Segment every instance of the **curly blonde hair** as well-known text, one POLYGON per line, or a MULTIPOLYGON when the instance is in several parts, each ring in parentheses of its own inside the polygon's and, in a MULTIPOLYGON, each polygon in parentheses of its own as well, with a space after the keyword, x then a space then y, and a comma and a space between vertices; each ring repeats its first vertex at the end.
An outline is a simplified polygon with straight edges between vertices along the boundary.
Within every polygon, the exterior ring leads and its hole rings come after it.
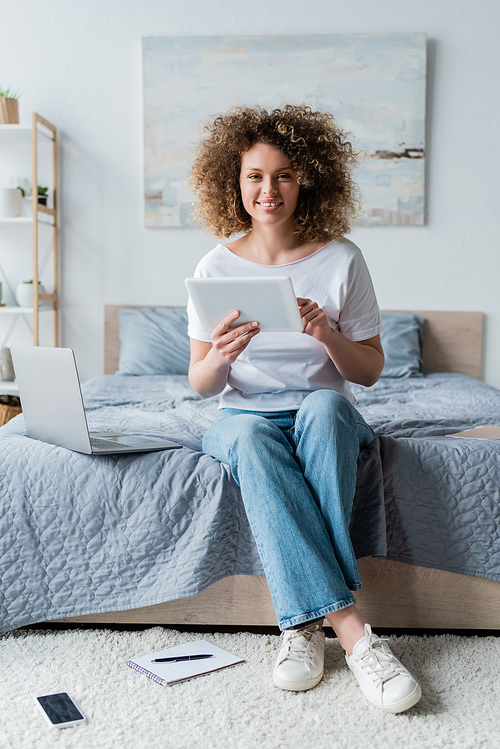
POLYGON ((240 189, 240 171, 242 155, 257 143, 263 143, 280 149, 288 158, 296 174, 299 185, 299 196, 295 214, 295 233, 300 242, 337 239, 350 232, 350 226, 359 209, 358 189, 352 178, 352 172, 358 157, 346 133, 341 130, 332 114, 314 110, 304 105, 287 105, 268 112, 260 107, 236 108, 218 117, 204 129, 208 134, 201 142, 190 175, 190 185, 199 195, 196 207, 196 219, 220 238, 251 231, 251 218, 243 206, 240 189))

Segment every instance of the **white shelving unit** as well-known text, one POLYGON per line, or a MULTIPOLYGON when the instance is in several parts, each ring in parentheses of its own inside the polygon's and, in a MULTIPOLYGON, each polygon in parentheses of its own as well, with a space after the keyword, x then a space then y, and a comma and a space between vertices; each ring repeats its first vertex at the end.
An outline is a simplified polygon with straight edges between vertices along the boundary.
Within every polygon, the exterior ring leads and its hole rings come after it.
MULTIPOLYGON (((33 276, 33 305, 29 307, 11 306, 0 306, 0 315, 13 317, 7 333, 3 338, 3 346, 7 343, 20 317, 24 317, 32 333, 33 345, 39 345, 39 315, 48 311, 54 311, 54 346, 59 346, 59 301, 58 278, 58 220, 57 199, 58 177, 57 127, 33 111, 31 126, 13 125, 0 125, 0 160, 3 146, 22 144, 31 145, 32 169, 32 201, 33 215, 13 218, 0 218, 0 241, 2 228, 17 226, 32 226, 33 276), (54 289, 53 293, 40 294, 38 289, 39 275, 39 225, 44 225, 53 230, 53 241, 54 289), (52 143, 52 160, 53 182, 52 186, 53 208, 38 204, 38 156, 39 140, 52 143)), ((16 383, 0 381, 0 395, 14 395, 18 392, 16 383)), ((13 297, 14 291, 7 276, 2 267, 0 251, 0 281, 4 282, 13 297)))

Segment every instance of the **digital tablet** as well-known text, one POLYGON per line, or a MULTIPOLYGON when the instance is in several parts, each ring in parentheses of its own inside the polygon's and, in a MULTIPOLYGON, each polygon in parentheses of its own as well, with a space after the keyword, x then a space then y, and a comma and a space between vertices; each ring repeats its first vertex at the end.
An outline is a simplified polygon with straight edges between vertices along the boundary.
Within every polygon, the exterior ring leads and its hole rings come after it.
POLYGON ((196 312, 204 329, 211 332, 227 316, 238 309, 240 315, 231 327, 235 327, 251 321, 258 321, 261 332, 302 332, 303 327, 295 293, 291 279, 286 276, 281 277, 257 277, 187 278, 185 282, 196 312))

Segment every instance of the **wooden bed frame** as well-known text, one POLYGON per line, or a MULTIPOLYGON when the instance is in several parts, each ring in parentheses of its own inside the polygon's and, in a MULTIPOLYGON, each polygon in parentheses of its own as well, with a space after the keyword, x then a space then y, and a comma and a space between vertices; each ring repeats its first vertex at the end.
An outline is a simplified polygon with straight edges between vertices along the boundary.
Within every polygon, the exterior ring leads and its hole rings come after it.
MULTIPOLYGON (((364 558, 358 561, 364 589, 356 594, 359 607, 374 627, 396 629, 479 629, 500 630, 500 582, 378 559, 364 558)), ((148 624, 206 626, 270 627, 278 625, 264 576, 233 576, 216 583, 199 595, 138 609, 74 617, 55 621, 71 623, 107 624, 148 624)), ((444 312, 410 311, 425 318, 423 349, 424 369, 465 374, 480 379, 482 370, 482 312, 444 312)), ((105 311, 105 374, 116 372, 119 356, 118 315, 119 306, 106 306, 105 311)))

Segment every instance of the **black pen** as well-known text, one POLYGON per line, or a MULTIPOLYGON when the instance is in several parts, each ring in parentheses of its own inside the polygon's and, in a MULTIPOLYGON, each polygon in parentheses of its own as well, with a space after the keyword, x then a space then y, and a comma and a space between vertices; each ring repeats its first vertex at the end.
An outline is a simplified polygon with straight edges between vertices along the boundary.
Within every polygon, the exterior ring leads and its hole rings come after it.
POLYGON ((195 660, 204 659, 211 657, 213 657, 213 654, 199 654, 195 655, 178 656, 154 659, 150 662, 160 663, 167 662, 179 662, 195 660))

